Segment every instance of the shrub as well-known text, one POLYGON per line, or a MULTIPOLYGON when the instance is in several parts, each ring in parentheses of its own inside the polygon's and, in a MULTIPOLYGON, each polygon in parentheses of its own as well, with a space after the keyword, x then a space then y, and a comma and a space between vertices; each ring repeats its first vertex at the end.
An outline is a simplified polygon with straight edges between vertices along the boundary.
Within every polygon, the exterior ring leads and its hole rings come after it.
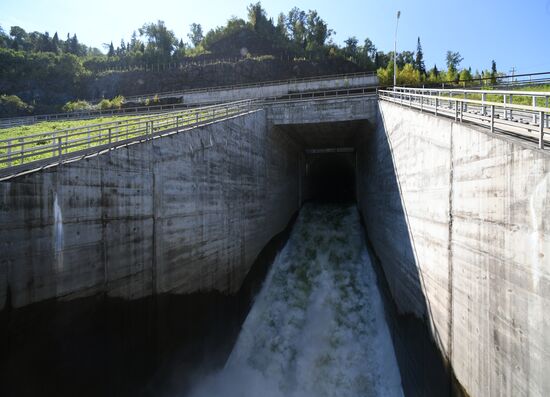
POLYGON ((121 95, 118 95, 110 101, 111 103, 111 107, 114 108, 120 109, 121 108, 125 98, 121 95))
POLYGON ((106 110, 111 108, 111 101, 108 99, 103 99, 98 103, 97 108, 101 110, 106 110))
POLYGON ((70 101, 65 104, 62 109, 66 112, 74 112, 92 109, 92 105, 88 102, 83 100, 78 100, 74 101, 70 101))
POLYGON ((32 112, 33 108, 20 99, 17 95, 0 95, 0 116, 4 117, 8 117, 19 116, 27 115, 32 112))

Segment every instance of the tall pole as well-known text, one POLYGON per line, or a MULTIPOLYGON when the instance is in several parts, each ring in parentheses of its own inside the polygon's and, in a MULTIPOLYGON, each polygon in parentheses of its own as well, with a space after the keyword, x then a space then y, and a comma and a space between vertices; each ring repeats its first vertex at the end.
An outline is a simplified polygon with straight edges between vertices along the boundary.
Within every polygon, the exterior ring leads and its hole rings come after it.
POLYGON ((393 80, 394 90, 396 86, 396 75, 397 67, 396 63, 397 49, 397 38, 398 24, 400 16, 400 11, 398 11, 397 14, 396 28, 395 32, 394 49, 394 67, 393 80))

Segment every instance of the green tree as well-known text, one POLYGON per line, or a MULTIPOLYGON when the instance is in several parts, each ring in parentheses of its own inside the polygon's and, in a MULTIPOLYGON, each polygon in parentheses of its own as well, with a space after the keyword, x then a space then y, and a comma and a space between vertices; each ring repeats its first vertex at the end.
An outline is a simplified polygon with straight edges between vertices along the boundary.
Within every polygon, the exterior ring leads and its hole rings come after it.
POLYGON ((408 63, 404 65, 403 69, 398 70, 397 76, 397 83, 401 85, 417 85, 420 83, 421 79, 420 71, 416 69, 412 63, 408 63))
POLYGON ((80 47, 76 33, 75 35, 74 33, 71 39, 70 37, 68 48, 68 52, 76 56, 83 55, 81 51, 80 52, 80 47))
POLYGON ((56 33, 55 31, 54 37, 53 35, 51 46, 52 46, 52 52, 58 53, 60 50, 60 42, 57 31, 56 33))
POLYGON ((383 68, 384 68, 391 62, 393 65, 393 60, 390 55, 392 54, 388 53, 387 54, 382 51, 377 51, 375 58, 375 65, 376 69, 383 68))
POLYGON ((357 38, 355 36, 351 37, 350 37, 344 41, 345 46, 344 49, 344 53, 346 58, 350 59, 355 61, 357 59, 358 51, 358 42, 357 38))
POLYGON ((397 54, 397 57, 396 61, 398 68, 402 68, 407 64, 414 64, 415 61, 415 57, 413 52, 409 51, 404 51, 402 52, 397 54))
POLYGON ((173 31, 167 29, 163 21, 160 20, 155 23, 144 24, 139 30, 140 35, 147 37, 147 45, 144 52, 148 55, 150 61, 157 62, 164 62, 169 60, 177 41, 173 31))
POLYGON ((428 76, 427 81, 430 83, 436 83, 440 82, 441 79, 440 72, 437 67, 437 65, 433 65, 435 66, 428 72, 428 76))
POLYGON ((331 37, 334 32, 332 29, 329 29, 327 24, 318 14, 316 10, 310 10, 306 17, 306 37, 308 48, 311 50, 318 50, 322 48, 325 44, 327 40, 331 37))
POLYGON ((492 60, 490 78, 491 84, 494 85, 497 83, 497 75, 498 75, 496 63, 494 60, 492 60))
POLYGON ((112 40, 111 42, 108 46, 108 51, 107 56, 110 58, 115 56, 115 50, 112 40))
POLYGON ((190 33, 188 34, 188 38, 192 41, 191 42, 195 48, 196 47, 202 42, 204 38, 203 31, 201 24, 192 23, 190 26, 190 33))
POLYGON ((463 86, 470 85, 472 84, 472 80, 473 78, 470 67, 469 69, 464 69, 460 72, 459 79, 463 86))
POLYGON ((421 75, 426 75, 426 70, 424 60, 423 52, 419 36, 417 40, 417 45, 416 56, 414 64, 415 68, 419 71, 421 75))
POLYGON ((294 44, 300 49, 304 50, 307 44, 306 37, 306 13, 298 8, 294 6, 289 12, 286 20, 287 24, 288 31, 290 32, 290 37, 294 44))
POLYGON ((458 77, 458 68, 463 59, 459 52, 447 51, 446 57, 447 69, 447 81, 455 81, 458 77))
POLYGON ((0 48, 9 48, 10 40, 9 36, 5 33, 4 29, 0 26, 0 48))
POLYGON ((263 8, 260 2, 250 4, 247 8, 248 16, 248 21, 253 30, 260 34, 264 36, 269 36, 272 32, 274 28, 272 22, 268 20, 266 11, 263 8))
POLYGON ((28 51, 30 46, 28 41, 29 37, 26 31, 18 26, 12 26, 10 30, 11 42, 11 48, 15 50, 28 51))
POLYGON ((121 39, 120 46, 117 48, 116 53, 121 58, 125 56, 127 48, 124 39, 121 39))
POLYGON ((288 32, 287 25, 286 16, 284 13, 280 13, 278 16, 277 20, 276 31, 279 36, 284 39, 288 39, 288 32))

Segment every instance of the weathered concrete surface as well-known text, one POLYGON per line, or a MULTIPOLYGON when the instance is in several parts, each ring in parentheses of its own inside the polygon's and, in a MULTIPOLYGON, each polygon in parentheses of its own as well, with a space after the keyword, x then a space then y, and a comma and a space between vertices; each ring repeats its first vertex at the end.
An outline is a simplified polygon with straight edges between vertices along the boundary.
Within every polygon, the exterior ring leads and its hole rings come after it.
POLYGON ((286 102, 275 104, 267 105, 268 113, 268 119, 276 125, 345 122, 356 120, 375 120, 377 113, 377 98, 375 94, 356 97, 307 100, 286 102))
POLYGON ((375 74, 368 76, 359 76, 344 78, 330 78, 322 80, 287 83, 264 84, 254 87, 248 87, 228 89, 207 89, 194 92, 185 92, 181 95, 182 103, 194 105, 223 102, 250 99, 257 99, 282 96, 302 92, 317 91, 339 89, 345 89, 357 87, 376 87, 378 84, 378 78, 375 74))
POLYGON ((0 238, 2 254, 0 264, 0 308, 4 308, 8 297, 15 308, 52 298, 70 299, 102 292, 109 296, 135 299, 157 293, 188 293, 211 290, 236 292, 258 253, 273 236, 282 230, 298 207, 298 147, 284 134, 277 134, 268 124, 263 110, 237 118, 115 150, 105 154, 16 178, 0 184, 0 238))
POLYGON ((511 139, 491 135, 486 131, 382 102, 376 132, 365 132, 358 154, 358 196, 369 234, 383 267, 391 290, 400 310, 426 318, 438 345, 450 363, 459 382, 470 396, 550 396, 550 338, 544 335, 550 324, 550 312, 544 309, 550 305, 550 155, 531 146, 511 139))

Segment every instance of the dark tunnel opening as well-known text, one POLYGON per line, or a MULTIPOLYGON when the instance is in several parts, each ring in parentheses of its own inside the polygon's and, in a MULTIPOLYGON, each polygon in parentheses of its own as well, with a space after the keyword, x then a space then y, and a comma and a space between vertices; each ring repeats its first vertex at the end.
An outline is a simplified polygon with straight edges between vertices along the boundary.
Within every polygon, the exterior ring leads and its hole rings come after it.
POLYGON ((303 153, 303 163, 301 173, 301 197, 302 201, 350 203, 356 202, 356 147, 359 137, 372 127, 367 120, 353 120, 355 121, 327 122, 283 125, 277 127, 282 133, 286 133, 288 137, 301 146, 303 153))
POLYGON ((355 151, 350 149, 348 152, 326 152, 316 153, 306 152, 305 175, 304 189, 306 190, 304 196, 307 200, 322 202, 355 202, 356 193, 355 186, 355 151))

